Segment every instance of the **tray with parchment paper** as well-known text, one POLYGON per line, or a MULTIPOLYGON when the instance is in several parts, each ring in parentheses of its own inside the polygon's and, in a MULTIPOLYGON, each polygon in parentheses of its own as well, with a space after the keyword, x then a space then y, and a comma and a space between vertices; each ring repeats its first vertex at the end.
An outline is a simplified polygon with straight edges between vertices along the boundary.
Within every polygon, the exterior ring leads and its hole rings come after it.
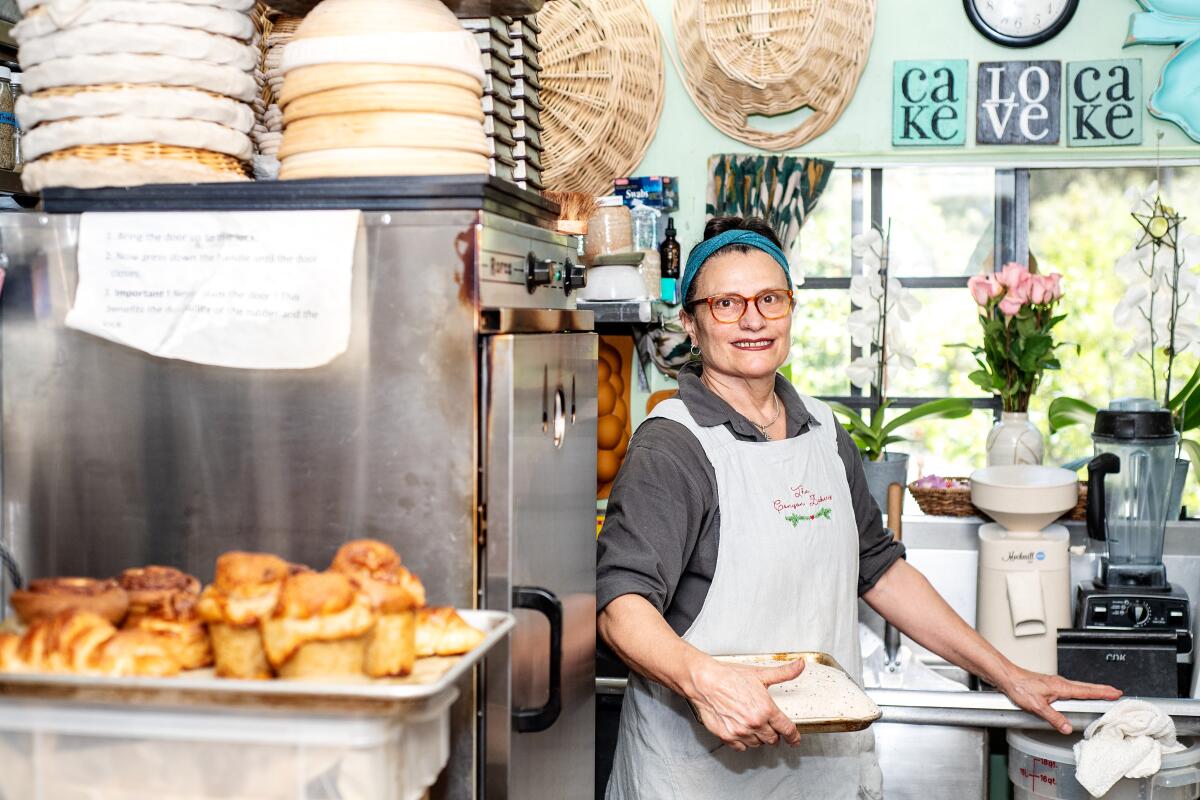
POLYGON ((882 712, 853 678, 827 653, 815 651, 766 654, 715 656, 719 662, 759 667, 776 667, 801 658, 806 662, 805 669, 798 678, 767 687, 771 697, 802 734, 812 733, 850 732, 863 730, 881 717, 882 712))

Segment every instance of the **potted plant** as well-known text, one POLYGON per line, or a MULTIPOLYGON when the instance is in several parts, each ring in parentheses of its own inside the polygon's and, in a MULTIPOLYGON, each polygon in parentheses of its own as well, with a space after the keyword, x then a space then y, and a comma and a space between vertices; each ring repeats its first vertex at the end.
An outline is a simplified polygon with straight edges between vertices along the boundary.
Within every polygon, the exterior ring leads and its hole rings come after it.
POLYGON ((924 403, 886 421, 886 414, 892 402, 887 396, 889 377, 897 367, 911 368, 916 363, 903 338, 903 326, 920 307, 920 303, 887 271, 890 238, 875 227, 866 233, 853 238, 852 251, 862 260, 863 274, 851 279, 850 295, 854 310, 848 319, 852 343, 862 349, 862 355, 851 362, 846 371, 853 385, 871 391, 871 405, 863 414, 840 403, 831 403, 832 409, 844 418, 844 425, 859 448, 871 494, 880 508, 886 508, 887 489, 891 483, 906 485, 908 454, 888 451, 888 446, 906 440, 898 431, 919 419, 930 417, 955 418, 968 415, 972 409, 967 400, 948 398, 924 403))
MULTIPOLYGON (((1200 300, 1200 277, 1194 270, 1194 262, 1200 261, 1200 236, 1181 234, 1182 217, 1163 201, 1155 181, 1143 193, 1132 187, 1126 194, 1139 229, 1136 244, 1117 261, 1115 269, 1126 290, 1114 311, 1114 324, 1136 334, 1125 355, 1135 355, 1147 365, 1150 374, 1152 397, 1172 412, 1180 438, 1180 454, 1188 457, 1177 459, 1172 495, 1173 508, 1179 509, 1190 461, 1200 473, 1200 439, 1187 434, 1200 428, 1200 366, 1179 387, 1179 376, 1175 374, 1176 357, 1190 349, 1200 348, 1200 325, 1195 321, 1200 300)), ((1077 398, 1059 397, 1050 404, 1051 432, 1076 424, 1093 425, 1097 407, 1077 398)))
POLYGON ((967 285, 979 309, 979 320, 983 333, 983 345, 955 344, 971 351, 979 367, 967 377, 984 390, 999 395, 1002 403, 1001 419, 989 433, 986 444, 988 465, 1015 464, 1041 464, 1044 452, 1042 434, 1028 419, 1028 404, 1046 370, 1059 369, 1061 365, 1055 351, 1065 343, 1055 342, 1051 332, 1066 316, 1055 314, 1055 309, 1063 295, 1060 274, 1038 275, 1022 264, 1008 262, 999 272, 971 277, 967 285))

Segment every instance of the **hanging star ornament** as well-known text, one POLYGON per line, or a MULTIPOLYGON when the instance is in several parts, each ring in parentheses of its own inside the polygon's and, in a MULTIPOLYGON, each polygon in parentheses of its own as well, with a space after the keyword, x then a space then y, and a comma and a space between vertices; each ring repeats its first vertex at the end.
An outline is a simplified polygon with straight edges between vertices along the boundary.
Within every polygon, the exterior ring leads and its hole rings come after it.
POLYGON ((1162 202, 1161 196, 1156 196, 1153 203, 1146 213, 1131 212, 1131 215, 1142 229, 1143 234, 1138 243, 1138 247, 1151 245, 1175 249, 1179 225, 1184 219, 1173 209, 1162 202))

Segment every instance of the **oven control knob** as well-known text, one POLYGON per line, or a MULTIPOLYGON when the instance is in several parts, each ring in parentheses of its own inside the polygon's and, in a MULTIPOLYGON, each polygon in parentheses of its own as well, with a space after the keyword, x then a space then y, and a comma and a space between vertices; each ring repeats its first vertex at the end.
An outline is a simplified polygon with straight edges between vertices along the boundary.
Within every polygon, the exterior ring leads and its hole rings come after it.
POLYGON ((538 286, 544 286, 552 284, 561 274, 561 270, 558 264, 552 259, 539 259, 532 252, 527 255, 526 270, 526 283, 528 291, 532 294, 538 286))
POLYGON ((564 266, 564 292, 569 295, 574 290, 586 287, 586 266, 582 264, 575 264, 567 257, 564 266))
POLYGON ((1135 627, 1141 627, 1146 625, 1150 620, 1151 614, 1147 604, 1141 601, 1135 601, 1130 604, 1129 611, 1130 616, 1135 627))

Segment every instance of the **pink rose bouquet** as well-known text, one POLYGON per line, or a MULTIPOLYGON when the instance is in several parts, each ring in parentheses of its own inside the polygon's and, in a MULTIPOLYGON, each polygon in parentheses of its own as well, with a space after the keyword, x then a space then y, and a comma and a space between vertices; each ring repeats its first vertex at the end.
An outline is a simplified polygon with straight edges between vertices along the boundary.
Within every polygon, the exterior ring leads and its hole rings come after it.
POLYGON ((1060 273, 1042 275, 1033 273, 1024 265, 1009 262, 999 272, 971 277, 968 282, 969 291, 979 307, 979 319, 984 333, 982 346, 956 345, 970 349, 980 367, 968 376, 984 390, 1001 395, 1004 411, 1027 412, 1030 397, 1037 387, 1045 370, 1061 368, 1055 351, 1062 343, 1055 343, 1050 332, 1066 315, 1055 315, 1054 310, 1063 295, 1060 273))

